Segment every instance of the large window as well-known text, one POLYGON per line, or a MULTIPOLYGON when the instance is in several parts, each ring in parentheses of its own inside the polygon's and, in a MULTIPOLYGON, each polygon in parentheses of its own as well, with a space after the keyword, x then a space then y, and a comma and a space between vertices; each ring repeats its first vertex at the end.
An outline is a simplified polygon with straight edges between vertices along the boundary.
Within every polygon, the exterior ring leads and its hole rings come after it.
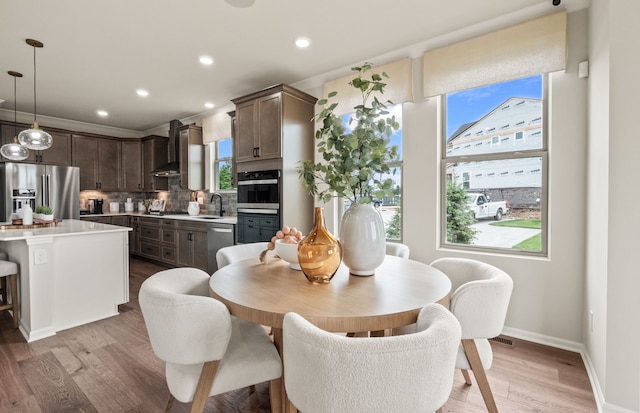
MULTIPOLYGON (((389 178, 395 181, 393 195, 380 199, 373 199, 373 205, 381 215, 385 225, 385 232, 388 240, 398 241, 402 240, 402 161, 403 157, 402 152, 402 103, 388 106, 389 116, 395 116, 396 120, 400 124, 400 128, 391 135, 388 146, 398 145, 399 160, 389 165, 390 169, 390 174, 382 174, 378 179, 383 181, 389 178)), ((349 121, 353 114, 347 114, 342 117, 344 125, 348 129, 350 128, 349 121)), ((343 213, 347 209, 350 201, 346 200, 343 206, 343 213)))
POLYGON ((232 138, 226 138, 215 142, 214 159, 214 168, 215 190, 232 190, 232 138))
POLYGON ((442 162, 443 221, 441 238, 443 245, 465 248, 479 248, 524 254, 545 255, 546 251, 547 136, 546 129, 546 76, 541 75, 447 94, 444 99, 446 132, 444 136, 442 162))

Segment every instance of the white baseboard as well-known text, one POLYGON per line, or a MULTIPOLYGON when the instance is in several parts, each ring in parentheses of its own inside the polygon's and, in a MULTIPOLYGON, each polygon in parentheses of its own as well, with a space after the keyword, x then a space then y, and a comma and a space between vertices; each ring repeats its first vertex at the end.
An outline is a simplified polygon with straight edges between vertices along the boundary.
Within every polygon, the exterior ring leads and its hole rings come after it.
POLYGON ((584 347, 582 343, 559 338, 553 337, 505 326, 503 330, 503 334, 509 336, 540 344, 575 352, 582 354, 584 350, 584 347))
POLYGON ((620 407, 606 402, 593 364, 583 344, 582 343, 536 333, 509 327, 504 327, 503 332, 504 335, 548 346, 565 350, 579 353, 582 357, 595 398, 597 408, 599 413, 640 413, 635 411, 620 407))

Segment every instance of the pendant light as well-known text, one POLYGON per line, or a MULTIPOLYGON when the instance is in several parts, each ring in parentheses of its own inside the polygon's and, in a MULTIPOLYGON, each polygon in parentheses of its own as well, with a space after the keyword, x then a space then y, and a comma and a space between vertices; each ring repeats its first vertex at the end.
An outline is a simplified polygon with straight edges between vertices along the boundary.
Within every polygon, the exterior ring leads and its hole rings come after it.
POLYGON ((18 144, 17 131, 17 78, 23 76, 21 73, 13 71, 8 71, 8 74, 14 78, 14 142, 3 145, 0 149, 0 154, 5 158, 16 161, 24 160, 30 155, 28 150, 25 146, 18 144))
POLYGON ((33 47, 34 53, 34 121, 30 129, 22 131, 18 136, 19 143, 30 149, 37 150, 42 150, 50 148, 52 146, 53 140, 52 136, 48 133, 40 129, 36 117, 36 48, 43 48, 43 43, 37 40, 31 39, 26 39, 27 44, 33 47))

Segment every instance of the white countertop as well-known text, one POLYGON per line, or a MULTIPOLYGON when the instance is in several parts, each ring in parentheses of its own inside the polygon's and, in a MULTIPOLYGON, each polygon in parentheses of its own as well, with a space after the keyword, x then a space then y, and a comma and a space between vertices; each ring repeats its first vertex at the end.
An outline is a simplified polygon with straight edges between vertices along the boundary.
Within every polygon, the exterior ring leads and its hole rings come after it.
POLYGON ((67 219, 60 222, 58 226, 30 229, 7 229, 0 226, 0 242, 5 241, 12 241, 39 238, 71 236, 113 232, 122 232, 131 231, 132 228, 71 219, 67 219))
POLYGON ((189 221, 211 223, 230 224, 237 225, 237 217, 234 216, 222 217, 215 215, 205 215, 201 214, 196 216, 191 216, 187 214, 183 214, 173 215, 169 214, 165 215, 159 215, 147 214, 136 212, 115 212, 111 213, 81 215, 81 217, 117 216, 130 216, 145 217, 165 219, 170 219, 185 220, 189 221))

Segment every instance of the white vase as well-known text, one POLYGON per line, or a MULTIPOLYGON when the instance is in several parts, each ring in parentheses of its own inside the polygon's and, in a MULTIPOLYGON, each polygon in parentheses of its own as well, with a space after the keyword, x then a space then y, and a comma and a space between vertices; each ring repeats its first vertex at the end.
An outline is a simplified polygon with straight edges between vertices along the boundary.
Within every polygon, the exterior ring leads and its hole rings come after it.
POLYGON ((353 275, 366 276, 373 275, 377 267, 381 265, 385 257, 385 245, 386 239, 383 219, 379 212, 369 204, 356 204, 351 205, 345 213, 342 219, 340 231, 340 240, 343 250, 343 261, 353 275))
POLYGON ((33 223, 33 211, 31 207, 27 204, 22 209, 23 226, 24 225, 32 225, 33 223))
POLYGON ((193 201, 191 202, 189 202, 188 206, 187 211, 190 216, 194 216, 199 214, 200 210, 199 204, 197 202, 193 201))

